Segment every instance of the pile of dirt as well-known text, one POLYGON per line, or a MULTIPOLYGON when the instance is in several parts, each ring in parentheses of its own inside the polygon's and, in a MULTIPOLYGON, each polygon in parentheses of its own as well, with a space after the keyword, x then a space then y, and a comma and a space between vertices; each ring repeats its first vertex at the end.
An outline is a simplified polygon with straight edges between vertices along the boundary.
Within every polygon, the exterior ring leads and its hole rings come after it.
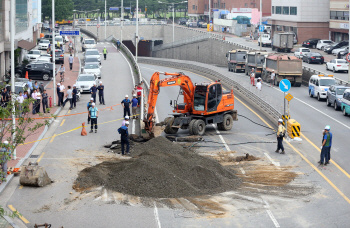
POLYGON ((237 177, 232 169, 225 168, 216 161, 196 154, 189 150, 185 149, 179 145, 170 141, 163 137, 158 137, 141 144, 135 145, 131 152, 133 159, 118 161, 105 161, 95 166, 86 168, 80 172, 78 177, 75 182, 73 188, 80 191, 94 187, 102 186, 111 190, 135 196, 166 198, 170 198, 205 195, 217 193, 235 189, 240 186, 242 180, 237 177))

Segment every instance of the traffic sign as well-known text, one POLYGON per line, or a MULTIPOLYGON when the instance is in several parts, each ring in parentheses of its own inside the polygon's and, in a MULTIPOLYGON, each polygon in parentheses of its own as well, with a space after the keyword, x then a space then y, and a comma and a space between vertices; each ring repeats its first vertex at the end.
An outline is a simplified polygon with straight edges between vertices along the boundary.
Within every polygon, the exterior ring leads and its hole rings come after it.
POLYGON ((264 32, 264 27, 265 26, 261 25, 259 27, 259 32, 264 32))
POLYGON ((97 24, 97 28, 100 28, 100 24, 97 24))
POLYGON ((78 30, 60 30, 59 34, 62 36, 62 35, 73 36, 78 36, 80 35, 80 31, 78 30))
POLYGON ((279 86, 280 90, 283 92, 288 92, 290 90, 291 86, 291 84, 289 80, 288 79, 284 79, 280 81, 279 86))
POLYGON ((119 7, 110 7, 109 10, 114 11, 118 11, 119 9, 119 7))
POLYGON ((350 62, 350 54, 349 52, 346 56, 347 63, 348 62, 350 62))
POLYGON ((289 103, 293 98, 293 97, 289 92, 285 97, 285 98, 289 103))

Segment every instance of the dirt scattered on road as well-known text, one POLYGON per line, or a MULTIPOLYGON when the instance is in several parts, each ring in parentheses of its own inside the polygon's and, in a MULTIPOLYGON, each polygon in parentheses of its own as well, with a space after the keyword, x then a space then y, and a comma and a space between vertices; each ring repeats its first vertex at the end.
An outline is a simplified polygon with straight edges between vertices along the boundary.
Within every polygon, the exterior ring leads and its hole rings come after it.
POLYGON ((185 149, 181 146, 168 140, 163 137, 158 137, 144 143, 135 145, 131 152, 132 159, 120 161, 120 160, 105 161, 94 166, 83 169, 76 180, 73 188, 79 191, 92 187, 103 186, 107 189, 114 191, 136 196, 162 198, 185 197, 213 194, 235 189, 240 186, 241 180, 237 177, 232 169, 224 167, 215 160, 198 155, 189 150, 185 149))

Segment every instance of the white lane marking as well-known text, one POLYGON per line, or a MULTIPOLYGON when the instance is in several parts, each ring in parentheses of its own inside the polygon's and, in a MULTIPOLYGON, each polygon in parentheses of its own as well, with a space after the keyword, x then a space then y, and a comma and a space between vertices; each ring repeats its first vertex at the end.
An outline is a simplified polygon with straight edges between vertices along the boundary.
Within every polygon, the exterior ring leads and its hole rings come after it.
POLYGON ((241 167, 240 169, 243 175, 245 175, 245 172, 243 168, 241 167))
POLYGON ((154 214, 157 225, 158 228, 161 228, 160 219, 159 220, 158 210, 156 204, 156 202, 154 202, 154 214))
POLYGON ((271 211, 270 210, 266 210, 269 216, 273 222, 276 228, 280 227, 279 223, 278 222, 275 218, 271 211))
POLYGON ((277 167, 280 167, 280 163, 278 162, 273 161, 273 160, 270 156, 269 154, 265 153, 264 152, 265 155, 271 162, 273 164, 277 167))
POLYGON ((215 128, 215 129, 217 133, 218 134, 220 139, 223 143, 227 151, 230 151, 230 149, 227 144, 223 137, 222 136, 217 128, 218 127, 214 124, 211 125, 215 128))
POLYGON ((133 119, 132 132, 132 134, 135 134, 135 119, 133 119))

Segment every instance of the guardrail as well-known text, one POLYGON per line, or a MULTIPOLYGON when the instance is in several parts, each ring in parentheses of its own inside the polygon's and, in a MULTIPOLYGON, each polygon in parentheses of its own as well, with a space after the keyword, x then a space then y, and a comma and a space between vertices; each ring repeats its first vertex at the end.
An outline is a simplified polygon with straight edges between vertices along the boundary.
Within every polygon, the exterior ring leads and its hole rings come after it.
POLYGON ((204 75, 214 80, 220 80, 227 88, 231 88, 244 99, 246 100, 256 107, 261 111, 272 121, 276 123, 279 118, 281 118, 281 113, 275 108, 266 101, 261 98, 249 90, 244 87, 239 83, 218 72, 208 68, 188 63, 160 60, 162 59, 155 59, 144 57, 143 58, 139 58, 139 62, 148 64, 164 66, 170 67, 176 69, 180 69, 187 70, 204 75))
MULTIPOLYGON (((142 26, 143 25, 166 25, 167 23, 167 21, 159 21, 153 22, 155 21, 150 21, 142 22, 144 21, 139 21, 138 25, 142 26)), ((98 22, 89 22, 91 23, 83 24, 77 24, 77 26, 97 26, 98 23, 101 26, 105 26, 104 23, 105 22, 96 23, 98 22)), ((134 26, 136 25, 136 21, 124 21, 123 26, 134 26)), ((119 22, 110 22, 109 24, 108 22, 106 26, 121 26, 121 23, 119 22)))
POLYGON ((96 42, 97 40, 97 34, 92 33, 92 32, 81 27, 80 26, 80 31, 90 37, 94 39, 95 39, 96 42))
MULTIPOLYGON (((333 74, 324 73, 326 72, 319 71, 310 67, 304 66, 302 66, 302 69, 311 72, 309 73, 314 73, 316 75, 331 75, 333 74)), ((342 85, 346 85, 350 84, 348 82, 338 78, 334 77, 335 81, 336 79, 337 84, 342 85)), ((308 83, 308 79, 307 81, 304 81, 304 83, 308 83)))
POLYGON ((196 36, 181 40, 176 41, 171 43, 168 43, 160 45, 154 47, 152 51, 157 51, 169 48, 172 48, 186 44, 202 41, 208 39, 210 36, 210 34, 203 34, 205 35, 196 36))

